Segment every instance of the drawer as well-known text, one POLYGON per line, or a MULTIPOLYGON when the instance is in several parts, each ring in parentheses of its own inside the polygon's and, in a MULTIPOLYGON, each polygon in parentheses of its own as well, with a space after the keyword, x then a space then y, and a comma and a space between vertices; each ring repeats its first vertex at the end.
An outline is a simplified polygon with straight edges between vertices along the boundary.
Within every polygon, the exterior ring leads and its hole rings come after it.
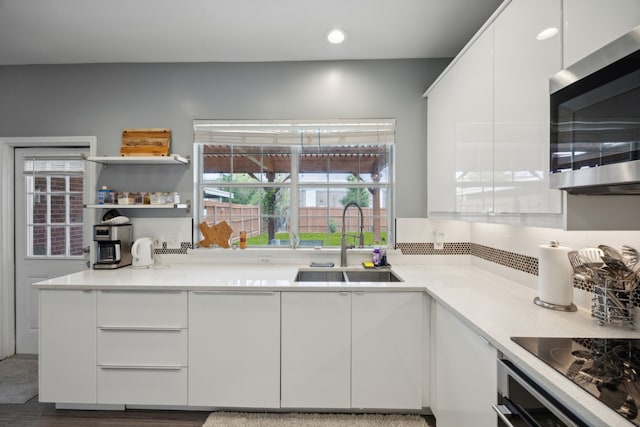
POLYGON ((97 322, 98 326, 112 327, 116 326, 135 327, 187 328, 187 293, 178 291, 102 291, 97 294, 97 322))
POLYGON ((98 365, 110 364, 121 365, 171 365, 186 366, 188 359, 187 353, 188 349, 188 335, 186 329, 156 329, 158 330, 123 328, 98 328, 98 350, 97 355, 98 365))
POLYGON ((130 367, 126 368, 98 366, 98 388, 97 397, 98 403, 105 404, 152 405, 187 405, 187 368, 181 367, 148 368, 142 367, 136 368, 130 367))

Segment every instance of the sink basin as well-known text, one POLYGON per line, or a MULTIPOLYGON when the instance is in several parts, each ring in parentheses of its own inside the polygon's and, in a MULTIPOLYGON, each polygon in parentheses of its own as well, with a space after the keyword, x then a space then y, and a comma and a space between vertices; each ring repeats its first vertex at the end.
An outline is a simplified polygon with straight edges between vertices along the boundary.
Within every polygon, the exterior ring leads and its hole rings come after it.
POLYGON ((344 282, 346 281, 343 274, 343 271, 337 270, 322 271, 312 270, 299 270, 296 276, 295 281, 300 282, 344 282))
POLYGON ((298 282, 403 282, 403 280, 393 272, 389 270, 313 270, 299 269, 295 279, 298 282))
POLYGON ((403 282, 403 280, 393 272, 389 270, 359 270, 355 271, 344 271, 348 282, 403 282))

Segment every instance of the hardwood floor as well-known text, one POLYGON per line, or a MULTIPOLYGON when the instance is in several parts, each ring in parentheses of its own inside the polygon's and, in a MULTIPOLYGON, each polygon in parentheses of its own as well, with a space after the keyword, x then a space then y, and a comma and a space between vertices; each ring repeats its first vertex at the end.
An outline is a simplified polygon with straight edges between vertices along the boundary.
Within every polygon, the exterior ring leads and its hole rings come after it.
MULTIPOLYGON (((190 411, 170 411, 129 409, 125 411, 91 411, 69 410, 56 410, 53 403, 40 403, 37 396, 23 404, 0 404, 0 427, 201 427, 210 412, 190 411)), ((434 416, 424 416, 431 427, 436 427, 434 416)))
POLYGON ((56 410, 53 403, 40 403, 37 396, 23 404, 0 404, 0 427, 148 427, 154 426, 163 427, 201 427, 210 412, 188 411, 133 410, 119 411, 91 411, 69 410, 56 410))

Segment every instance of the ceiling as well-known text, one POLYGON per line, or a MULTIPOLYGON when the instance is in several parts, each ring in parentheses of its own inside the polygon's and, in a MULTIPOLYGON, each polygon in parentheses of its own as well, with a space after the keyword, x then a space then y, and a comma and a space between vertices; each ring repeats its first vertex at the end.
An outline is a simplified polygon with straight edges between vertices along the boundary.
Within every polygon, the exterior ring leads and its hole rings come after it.
POLYGON ((503 0, 37 0, 0 0, 0 65, 77 63, 180 62, 242 62, 454 57, 503 0), (347 40, 342 45, 330 45, 325 38, 326 32, 340 26, 347 34, 347 40))

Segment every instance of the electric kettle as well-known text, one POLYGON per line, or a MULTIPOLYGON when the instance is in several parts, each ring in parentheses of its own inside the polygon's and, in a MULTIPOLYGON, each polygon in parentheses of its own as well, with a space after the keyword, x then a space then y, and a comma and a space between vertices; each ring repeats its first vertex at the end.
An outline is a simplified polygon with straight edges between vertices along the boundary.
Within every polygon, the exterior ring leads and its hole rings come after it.
POLYGON ((132 266, 135 268, 148 268, 154 266, 154 251, 152 239, 148 237, 144 237, 135 240, 131 248, 132 262, 132 266))

